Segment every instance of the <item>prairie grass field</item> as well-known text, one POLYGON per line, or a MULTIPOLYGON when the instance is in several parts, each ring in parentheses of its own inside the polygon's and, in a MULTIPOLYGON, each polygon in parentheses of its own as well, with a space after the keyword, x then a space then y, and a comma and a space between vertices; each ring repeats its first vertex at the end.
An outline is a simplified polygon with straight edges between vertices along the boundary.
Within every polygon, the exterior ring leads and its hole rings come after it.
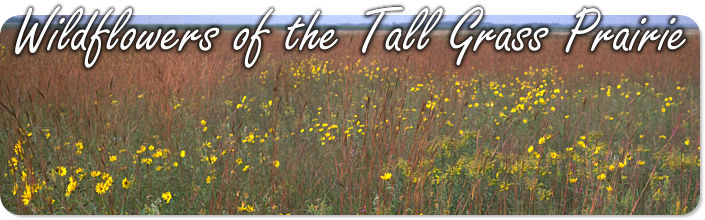
POLYGON ((475 214, 687 214, 700 203, 700 35, 689 35, 686 46, 676 51, 656 52, 652 45, 641 52, 613 52, 605 45, 592 54, 587 48, 590 37, 578 38, 570 54, 562 53, 567 36, 550 35, 539 52, 497 53, 491 44, 483 45, 477 53, 469 52, 461 67, 453 66, 457 53, 448 46, 446 34, 434 35, 429 48, 399 53, 382 51, 383 35, 376 36, 367 55, 359 54, 364 32, 338 32, 339 44, 330 51, 285 52, 281 41, 286 33, 279 30, 264 38, 264 51, 253 69, 242 68, 242 52, 232 51, 233 32, 224 32, 216 39, 213 51, 202 53, 192 44, 184 52, 104 51, 94 69, 83 68, 83 52, 58 51, 13 55, 16 30, 3 29, 0 38, 0 149, 2 172, 0 197, 5 208, 15 214, 400 214, 408 215, 475 214))

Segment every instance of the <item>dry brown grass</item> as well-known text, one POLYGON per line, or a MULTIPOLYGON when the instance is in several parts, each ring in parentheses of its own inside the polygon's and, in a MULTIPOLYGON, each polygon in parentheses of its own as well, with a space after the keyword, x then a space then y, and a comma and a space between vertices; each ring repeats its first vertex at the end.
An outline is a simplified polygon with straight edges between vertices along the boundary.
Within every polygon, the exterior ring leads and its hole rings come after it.
MULTIPOLYGON (((588 37, 578 39, 570 55, 563 52, 566 36, 549 36, 539 52, 506 53, 496 51, 487 43, 476 53, 469 53, 460 68, 453 65, 457 52, 448 47, 448 36, 436 35, 426 50, 398 53, 382 51, 382 37, 376 37, 368 54, 361 56, 362 32, 339 32, 340 43, 330 51, 284 52, 283 47, 284 31, 264 37, 265 47, 255 68, 243 69, 242 53, 231 50, 232 32, 226 32, 216 39, 213 52, 201 52, 192 44, 184 52, 106 51, 92 70, 83 68, 83 53, 66 51, 16 56, 4 52, 0 65, 0 146, 4 165, 19 155, 14 148, 19 140, 26 156, 0 185, 4 205, 14 213, 90 213, 121 214, 160 213, 219 214, 249 213, 238 206, 253 205, 257 214, 633 214, 682 214, 693 209, 699 201, 699 36, 689 36, 687 45, 675 52, 657 52, 648 45, 644 51, 628 53, 610 51, 604 44, 596 53, 587 52, 588 37), (108 194, 98 195, 92 190, 96 180, 86 177, 71 197, 64 196, 68 176, 56 176, 55 166, 64 166, 72 172, 77 168, 107 172, 116 180, 108 194), (509 113, 528 92, 535 94, 544 88, 548 104, 526 103, 535 109, 509 113), (171 151, 164 158, 154 157, 154 164, 142 164, 139 159, 151 158, 149 154, 134 153, 143 145, 171 151), (32 186, 46 180, 46 188, 34 193, 30 205, 22 205, 23 183, 32 186), (324 134, 321 123, 340 126, 329 131, 336 139, 319 140, 324 134), (154 204, 165 190, 175 195, 170 204, 154 204), (82 155, 74 155, 74 144, 82 141, 87 147, 82 155), (123 177, 135 182, 128 190, 119 186, 123 177), (245 140, 254 132, 262 142, 245 140), (391 180, 379 179, 384 172, 392 172, 391 180), (553 135, 545 144, 537 144, 537 140, 553 135), (217 163, 208 163, 209 156, 218 156, 217 163), (180 150, 187 151, 186 158, 177 157, 180 150), (200 119, 207 121, 207 131, 203 130, 200 119), (249 109, 237 107, 231 103, 249 105, 249 109), (281 168, 268 165, 281 160, 281 168), (179 162, 179 167, 169 168, 170 162, 179 162), (205 177, 214 177, 213 183, 205 183, 205 177), (155 172, 156 164, 168 167, 155 172), (108 160, 112 154, 118 156, 115 162, 108 160), (26 180, 20 171, 29 171, 26 180), (253 167, 243 172, 245 163, 253 167), (621 162, 629 165, 614 169, 621 162), (588 144, 582 151, 578 143, 588 144), (595 178, 606 172, 605 179, 595 178)), ((2 30, 0 44, 12 49, 16 34, 13 30, 2 30)))

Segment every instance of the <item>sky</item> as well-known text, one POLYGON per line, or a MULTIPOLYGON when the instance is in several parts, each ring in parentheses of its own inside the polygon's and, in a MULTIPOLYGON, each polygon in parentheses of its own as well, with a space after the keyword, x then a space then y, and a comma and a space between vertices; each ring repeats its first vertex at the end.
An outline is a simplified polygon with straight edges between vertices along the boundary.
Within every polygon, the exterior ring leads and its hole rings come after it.
MULTIPOLYGON (((130 24, 173 25, 257 25, 263 15, 132 15, 130 24)), ((574 26, 576 22, 575 15, 485 15, 481 24, 512 25, 539 24, 550 24, 562 26, 574 26)), ((368 26, 372 24, 377 16, 353 15, 321 15, 315 25, 359 25, 368 26)), ((645 16, 639 15, 603 15, 599 26, 613 26, 617 27, 630 26, 638 26, 640 19, 645 16)), ((397 15, 389 14, 382 20, 382 25, 404 26, 414 20, 415 15, 397 15)), ((291 25, 298 15, 279 15, 273 14, 267 21, 266 25, 291 25)), ((648 15, 646 26, 668 26, 669 19, 674 16, 666 15, 648 15)), ((685 16, 675 16, 677 21, 675 25, 687 27, 698 27, 693 20, 685 16)), ((443 15, 441 22, 447 22, 455 24, 463 15, 443 15)), ((10 19, 7 23, 21 23, 25 15, 19 15, 10 19)), ((49 17, 45 15, 35 15, 34 17, 43 22, 49 17)), ((303 22, 308 23, 313 15, 302 15, 303 22)), ((590 24, 595 16, 591 16, 583 24, 590 24)), ((84 16, 82 22, 88 22, 89 16, 84 16)), ((108 20, 115 20, 118 16, 114 15, 108 20)))

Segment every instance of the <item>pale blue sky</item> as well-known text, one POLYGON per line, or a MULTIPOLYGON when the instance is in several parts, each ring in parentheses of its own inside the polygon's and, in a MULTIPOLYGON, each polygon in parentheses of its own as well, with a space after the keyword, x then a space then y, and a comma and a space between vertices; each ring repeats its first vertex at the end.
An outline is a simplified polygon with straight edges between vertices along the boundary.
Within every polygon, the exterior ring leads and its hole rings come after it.
MULTIPOLYGON (((176 25, 257 25, 262 15, 132 15, 130 24, 176 25)), ((538 24, 555 24, 563 26, 574 26, 576 21, 574 15, 485 15, 481 24, 513 25, 538 24)), ((321 15, 316 24, 319 25, 333 25, 350 24, 368 26, 372 24, 377 16, 351 15, 321 15)), ((641 15, 602 15, 601 26, 638 26, 641 15)), ((387 15, 381 25, 403 25, 413 21, 415 15, 387 15)), ((297 15, 278 15, 274 14, 269 19, 266 25, 290 25, 295 19, 297 15)), ((674 16, 666 15, 649 15, 646 26, 666 26, 669 19, 674 16)), ((688 27, 696 27, 695 22, 690 18, 683 16, 675 16, 678 18, 676 25, 688 27)), ((461 15, 444 15, 441 21, 454 24, 458 21, 461 15)), ((15 16, 7 22, 22 22, 21 19, 25 16, 15 16)), ((303 15, 303 21, 307 22, 311 19, 312 15, 303 15)), ((47 16, 35 16, 40 21, 45 21, 47 16)), ((89 17, 85 15, 83 21, 87 22, 89 17)), ((588 24, 593 19, 588 19, 584 23, 588 24)), ((109 20, 113 20, 118 17, 114 15, 109 20)))

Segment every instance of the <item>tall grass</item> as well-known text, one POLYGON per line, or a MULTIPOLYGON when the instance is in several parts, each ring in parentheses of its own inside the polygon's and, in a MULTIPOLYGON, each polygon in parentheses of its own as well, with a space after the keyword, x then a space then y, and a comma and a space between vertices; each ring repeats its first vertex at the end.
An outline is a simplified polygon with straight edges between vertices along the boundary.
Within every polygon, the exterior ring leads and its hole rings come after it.
MULTIPOLYGON (((286 52, 270 43, 254 70, 241 69, 239 55, 225 49, 202 53, 191 50, 180 54, 163 52, 107 52, 93 70, 82 70, 77 53, 67 52, 19 56, 3 55, 0 89, 0 150, 4 175, 0 187, 3 205, 15 214, 472 214, 685 214, 699 203, 699 42, 693 37, 688 46, 676 52, 623 54, 602 50, 595 54, 576 52, 567 56, 559 52, 562 40, 556 35, 541 52, 534 54, 502 54, 484 48, 477 54, 470 54, 462 68, 452 67, 454 53, 443 46, 443 36, 435 36, 433 46, 424 52, 392 53, 374 50, 362 57, 354 46, 363 36, 351 32, 340 37, 347 43, 330 52, 286 52)), ((5 29, 2 44, 9 45, 5 29)), ((219 38, 222 49, 229 39, 219 38)))

